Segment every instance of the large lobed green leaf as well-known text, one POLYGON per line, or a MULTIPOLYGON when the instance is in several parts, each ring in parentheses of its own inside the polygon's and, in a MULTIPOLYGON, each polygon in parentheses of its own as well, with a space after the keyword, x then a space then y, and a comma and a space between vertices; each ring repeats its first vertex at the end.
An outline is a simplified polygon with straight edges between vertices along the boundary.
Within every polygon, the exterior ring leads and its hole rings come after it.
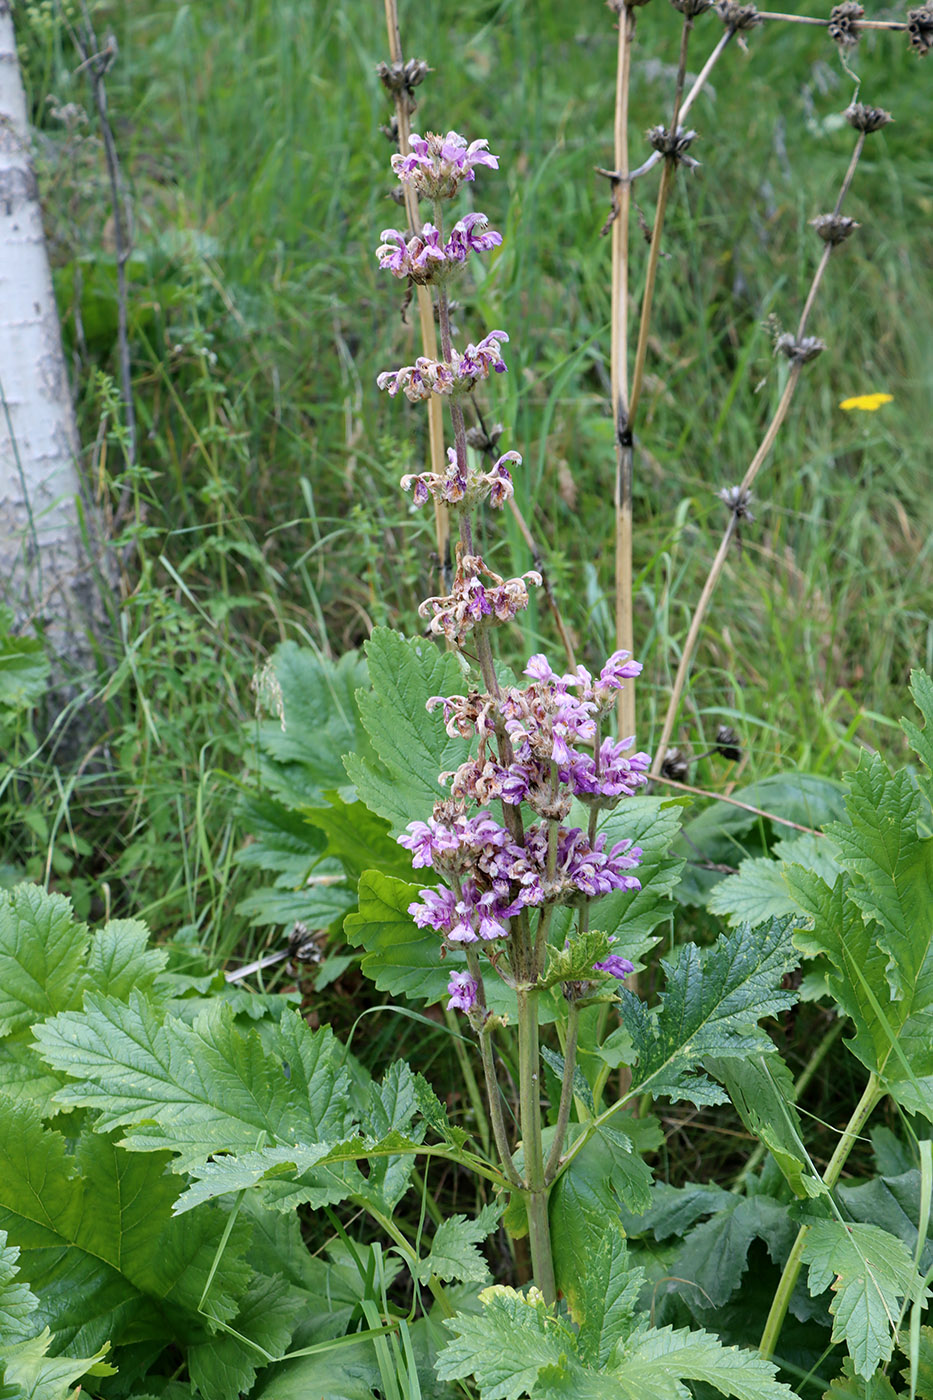
POLYGON ((66 1012, 35 1029, 43 1058, 73 1079, 57 1096, 64 1103, 97 1109, 99 1131, 128 1128, 125 1143, 133 1150, 167 1149, 177 1155, 173 1164, 178 1171, 203 1162, 214 1153, 249 1151, 264 1141, 272 1145, 309 1144, 344 1136, 349 1075, 342 1067, 342 1050, 329 1028, 312 1032, 298 1014, 286 1011, 278 1025, 270 1027, 264 1042, 254 1030, 244 1034, 236 1025, 231 1009, 222 1004, 212 1004, 190 1025, 168 1014, 145 996, 132 992, 128 1002, 88 995, 84 1013, 66 1012))
POLYGON ((830 884, 840 870, 837 848, 829 838, 808 833, 775 842, 769 856, 751 857, 742 861, 737 874, 728 876, 715 885, 707 901, 707 908, 713 915, 726 916, 731 927, 746 922, 753 926, 800 912, 784 879, 785 865, 793 863, 802 865, 822 876, 830 884))
POLYGON ((37 1309, 37 1299, 24 1281, 16 1281, 20 1270, 17 1262, 20 1254, 19 1247, 7 1244, 8 1236, 5 1230, 0 1230, 0 1341, 7 1345, 30 1336, 34 1333, 33 1319, 37 1309))
POLYGON ((53 1338, 47 1329, 38 1335, 6 1346, 0 1358, 0 1385, 5 1400, 64 1400, 73 1395, 72 1385, 89 1373, 99 1372, 107 1347, 103 1347, 94 1355, 85 1357, 48 1355, 53 1338))
MULTIPOLYGON (((274 1354, 287 1346, 284 1290, 254 1271, 245 1260, 251 1232, 245 1220, 236 1222, 227 1236, 228 1217, 211 1207, 177 1219, 171 1211, 181 1185, 165 1172, 166 1154, 129 1155, 107 1137, 84 1130, 71 1154, 61 1134, 44 1126, 34 1108, 0 1101, 0 1226, 19 1250, 22 1272, 36 1296, 32 1322, 50 1328, 53 1350, 83 1353, 111 1341, 116 1348, 149 1343, 155 1356, 168 1347, 211 1350, 215 1342, 227 1357, 231 1377, 205 1375, 202 1391, 207 1400, 235 1400, 241 1389, 232 1385, 233 1371, 253 1376, 261 1355, 247 1341, 232 1339, 222 1330, 225 1323, 274 1354), (277 1331, 243 1311, 251 1289, 276 1300, 277 1331), (203 1314, 198 1308, 210 1279, 203 1314)), ((288 1303, 287 1335, 295 1322, 295 1303, 288 1303)))
POLYGON ((454 769, 467 758, 468 746, 464 740, 447 736, 440 708, 429 714, 425 705, 432 696, 451 695, 463 689, 464 675, 454 655, 421 638, 408 640, 390 629, 376 628, 366 645, 372 691, 358 691, 357 699, 362 722, 379 760, 348 752, 344 764, 361 800, 374 812, 388 821, 393 834, 401 831, 414 819, 427 820, 444 791, 438 782, 440 772, 454 769))
POLYGON ((445 1380, 475 1378, 482 1400, 518 1400, 524 1396, 573 1400, 684 1400, 684 1381, 699 1381, 736 1400, 793 1400, 793 1391, 775 1379, 775 1366, 753 1354, 722 1345, 717 1338, 703 1331, 657 1329, 635 1319, 627 1286, 624 1251, 612 1244, 597 1262, 586 1310, 595 1318, 592 1329, 575 1334, 561 1318, 555 1316, 534 1293, 524 1295, 511 1288, 491 1287, 480 1295, 484 1310, 480 1316, 458 1315, 445 1324, 456 1336, 438 1357, 438 1374, 445 1380))
POLYGON ((690 1100, 698 1105, 722 1102, 726 1096, 699 1068, 704 1056, 735 1057, 774 1053, 773 1043, 757 1022, 793 1005, 794 995, 780 988, 781 977, 797 962, 787 921, 776 921, 755 931, 747 925, 721 937, 713 947, 702 951, 691 943, 681 947, 673 958, 661 960, 668 974, 660 1006, 652 1010, 626 988, 621 990, 624 1031, 615 1032, 605 1042, 609 1051, 626 1032, 631 1038, 634 1060, 633 1091, 690 1100))
POLYGON ((613 950, 637 964, 655 941, 650 936, 658 925, 671 915, 670 899, 683 869, 684 859, 671 853, 672 844, 680 828, 680 806, 661 798, 637 796, 620 803, 600 824, 600 833, 606 835, 606 848, 625 838, 642 849, 643 857, 636 872, 642 887, 636 891, 613 891, 593 903, 590 924, 613 935, 618 942, 613 950))
POLYGON ((722 866, 739 866, 749 857, 765 857, 774 839, 787 836, 788 828, 748 809, 755 808, 809 828, 821 828, 829 821, 844 816, 844 787, 842 783, 816 774, 791 771, 772 775, 735 791, 732 796, 745 806, 715 801, 684 827, 683 835, 674 848, 674 854, 686 857, 687 865, 676 896, 681 903, 705 905, 714 887, 723 880, 722 866))
POLYGON ((52 1100, 63 1078, 43 1065, 34 1051, 32 1027, 62 1010, 80 1008, 87 990, 125 997, 133 987, 151 991, 168 961, 165 951, 148 946, 148 930, 137 920, 114 920, 92 934, 84 923, 75 920, 68 899, 24 883, 8 891, 0 891, 0 1092, 9 1098, 33 1103, 47 1114, 58 1111, 52 1100))
POLYGON ((853 875, 848 894, 866 917, 877 925, 876 938, 887 955, 886 973, 890 988, 889 1000, 911 995, 930 952, 930 911, 933 906, 933 838, 920 838, 916 827, 926 804, 905 770, 891 775, 880 756, 862 753, 858 769, 849 775, 850 787, 846 802, 849 823, 833 823, 828 829, 839 851, 839 863, 853 875))
POLYGON ((435 1002, 445 994, 451 970, 466 968, 465 956, 450 954, 442 965, 440 958, 440 936, 432 928, 418 928, 408 911, 409 905, 418 900, 421 886, 386 876, 372 869, 363 874, 358 890, 359 910, 345 919, 344 930, 348 943, 365 949, 360 968, 382 992, 435 1002))
POLYGON ((890 945, 878 923, 867 920, 849 893, 857 876, 841 875, 832 889, 811 872, 792 865, 785 876, 801 908, 813 917, 812 928, 796 930, 795 941, 805 954, 824 957, 828 963, 827 982, 839 1006, 852 1020, 855 1034, 845 1043, 864 1065, 882 1078, 886 1088, 907 1110, 933 1118, 933 921, 926 917, 910 931, 914 959, 924 950, 921 968, 912 986, 906 987, 902 995, 892 1000, 890 981, 890 945))
POLYGON ((867 1379, 893 1354, 901 1300, 918 1301, 926 1291, 905 1243, 885 1230, 870 1224, 845 1223, 836 1219, 815 1221, 808 1229, 803 1243, 803 1261, 809 1264, 808 1287, 812 1296, 817 1296, 830 1286, 835 1294, 829 1308, 834 1317, 832 1341, 844 1340, 857 1374, 867 1379))

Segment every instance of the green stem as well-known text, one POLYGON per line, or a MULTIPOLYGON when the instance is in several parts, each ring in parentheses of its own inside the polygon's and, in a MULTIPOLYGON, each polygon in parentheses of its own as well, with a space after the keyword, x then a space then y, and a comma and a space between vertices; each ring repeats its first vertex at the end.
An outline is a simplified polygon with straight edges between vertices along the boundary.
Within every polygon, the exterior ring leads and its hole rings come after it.
POLYGON ((566 1039, 564 1049, 564 1065, 558 1114, 553 1141, 545 1167, 544 1180, 549 1184, 555 1176, 567 1130, 573 1098, 573 1091, 579 1023, 579 1008, 577 1003, 570 1002, 566 1039))
POLYGON ((480 1032, 479 1041, 494 1139, 503 1169, 512 1186, 521 1190, 524 1184, 515 1167, 508 1141, 492 1052, 491 1033, 487 1028, 480 1032))
POLYGON ((541 1123, 539 1046, 538 1037, 538 993, 537 988, 518 988, 520 1114, 523 1148, 530 1244, 534 1279, 548 1303, 556 1302, 556 1285, 554 1276, 548 1216, 548 1190, 545 1184, 541 1123))
MULTIPOLYGON (((383 1213, 362 1197, 351 1197, 352 1202, 370 1215, 396 1244, 415 1272, 419 1261, 417 1252, 392 1219, 383 1213)), ((428 1287, 445 1316, 450 1317, 455 1315, 456 1309, 452 1306, 440 1281, 436 1276, 431 1275, 428 1281, 428 1287)))
POLYGON ((489 1122, 483 1102, 482 1096, 467 1049, 460 1031, 456 1014, 448 1009, 444 1009, 445 1022, 452 1035, 454 1049, 463 1081, 477 1124, 481 1143, 484 1153, 489 1157, 491 1145, 489 1122))
MULTIPOLYGON (((781 1276, 762 1336, 759 1349, 762 1358, 769 1359, 774 1352, 800 1270, 808 1226, 804 1225, 799 1232, 781 1276)), ((823 1185, 830 1190, 835 1186, 845 1163, 866 1121, 884 1094, 879 1078, 872 1074, 822 1177, 823 1185)))

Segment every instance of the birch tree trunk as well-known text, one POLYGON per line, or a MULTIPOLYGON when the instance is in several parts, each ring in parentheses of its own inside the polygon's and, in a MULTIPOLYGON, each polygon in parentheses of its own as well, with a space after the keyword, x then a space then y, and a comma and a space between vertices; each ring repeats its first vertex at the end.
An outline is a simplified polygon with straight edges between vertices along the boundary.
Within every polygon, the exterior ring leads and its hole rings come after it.
POLYGON ((44 236, 36 177, 31 158, 26 104, 18 62, 9 0, 0 0, 0 601, 13 610, 15 631, 35 631, 45 638, 56 679, 75 676, 88 667, 92 654, 89 630, 102 611, 94 570, 82 537, 81 515, 89 529, 93 513, 79 508, 81 494, 77 435, 44 236))

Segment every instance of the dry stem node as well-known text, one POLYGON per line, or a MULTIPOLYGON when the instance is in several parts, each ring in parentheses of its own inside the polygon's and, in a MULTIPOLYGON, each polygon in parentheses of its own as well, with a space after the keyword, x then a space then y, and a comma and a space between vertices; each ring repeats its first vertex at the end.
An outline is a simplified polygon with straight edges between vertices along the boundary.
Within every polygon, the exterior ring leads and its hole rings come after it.
POLYGON ((816 358, 826 347, 825 342, 814 336, 808 336, 798 339, 790 332, 785 332, 777 340, 775 349, 795 364, 803 365, 816 358))
POLYGON ((933 47, 933 3, 929 3, 923 6, 909 11, 907 17, 907 25, 910 47, 916 52, 919 57, 924 57, 933 47))
POLYGON ((740 32, 749 30, 762 23, 758 10, 754 4, 741 4, 734 0, 720 0, 716 6, 717 14, 727 29, 733 32, 740 32))
POLYGON ((686 154, 689 147, 699 134, 694 130, 687 130, 678 125, 675 137, 669 129, 660 124, 647 130, 647 139, 655 150, 675 164, 683 164, 691 169, 698 168, 699 162, 686 154))
POLYGON ((739 737, 734 729, 728 726, 722 725, 717 728, 715 751, 726 760, 736 762, 742 759, 742 751, 739 737))
POLYGON ((376 65, 376 72, 386 89, 394 96, 403 93, 408 97, 412 110, 414 110, 413 89, 421 83, 431 69, 424 60, 410 59, 406 61, 389 64, 382 62, 376 65))
POLYGON ((843 115, 853 128, 864 133, 870 133, 878 130, 893 120, 891 113, 883 109, 868 106, 858 102, 852 102, 843 115))
POLYGON ((504 431, 504 424, 497 422, 487 431, 484 426, 480 425, 473 426, 466 430, 466 443, 475 450, 488 455, 492 455, 501 436, 504 431))
POLYGON ((810 225, 814 227, 820 237, 823 241, 836 246, 846 240, 854 231, 860 227, 859 223, 850 217, 834 213, 825 213, 810 220, 810 225))
POLYGON ((743 491, 740 486, 724 487, 717 493, 718 497, 733 513, 737 521, 744 520, 752 522, 755 518, 750 509, 753 494, 748 490, 743 491))
POLYGON ((676 782, 683 782, 689 774, 689 767, 688 760, 679 748, 673 747, 667 749, 661 765, 661 776, 676 782))
POLYGON ((830 13, 828 29, 829 36, 842 48, 853 47, 859 42, 859 29, 857 21, 864 16, 864 7, 855 0, 844 0, 844 3, 837 4, 830 13))

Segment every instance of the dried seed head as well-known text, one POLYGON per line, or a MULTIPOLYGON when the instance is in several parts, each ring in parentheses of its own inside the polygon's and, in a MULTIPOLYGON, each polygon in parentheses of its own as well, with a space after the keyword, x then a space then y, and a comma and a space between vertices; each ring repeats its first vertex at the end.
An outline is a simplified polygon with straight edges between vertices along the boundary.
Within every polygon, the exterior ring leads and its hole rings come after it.
POLYGON ((716 7, 718 16, 729 31, 737 32, 748 31, 762 22, 755 4, 737 4, 737 0, 720 0, 716 7))
POLYGON ((693 19, 713 7, 714 0, 671 0, 673 7, 677 10, 687 19, 693 19))
POLYGON ((830 13, 828 31, 830 37, 842 48, 854 47, 858 43, 859 31, 857 21, 864 16, 864 8, 854 0, 844 0, 844 2, 836 5, 830 13))
POLYGON ((468 445, 479 452, 492 454, 504 430, 504 424, 496 422, 487 432, 481 424, 470 428, 466 431, 466 438, 468 445))
POLYGON ((376 66, 376 72, 386 89, 394 95, 404 92, 411 98, 412 89, 420 84, 431 70, 424 60, 410 59, 406 61, 389 64, 381 62, 376 66))
POLYGON ((822 240, 835 246, 843 242, 861 225, 850 217, 838 214, 828 213, 818 216, 810 221, 811 226, 815 228, 822 240))
POLYGON ((717 494, 719 499, 723 501, 735 516, 737 520, 746 520, 751 522, 755 519, 750 508, 753 494, 749 491, 742 491, 738 485, 721 489, 717 494))
POLYGON ((933 3, 929 3, 923 6, 909 11, 907 17, 907 26, 910 47, 916 52, 919 57, 924 57, 933 47, 933 3))
POLYGON ((689 767, 687 759, 679 748, 669 748, 666 753, 661 765, 661 776, 677 782, 683 782, 689 774, 689 767))
POLYGON ((791 333, 785 332, 777 340, 775 349, 786 356, 792 362, 801 365, 815 359, 826 347, 825 342, 814 336, 806 336, 799 340, 791 333))
POLYGON ((853 102, 844 113, 845 118, 854 129, 864 133, 870 133, 878 130, 893 120, 892 116, 887 110, 868 106, 862 103, 853 102))
POLYGON ((396 149, 398 146, 399 135, 398 118, 397 113, 393 113, 387 124, 379 126, 380 132, 388 139, 396 149))
POLYGON ((655 150, 676 164, 682 164, 691 169, 698 168, 699 162, 686 154, 690 146, 699 134, 694 130, 686 130, 679 125, 675 137, 668 128, 658 125, 647 130, 647 139, 655 150))
POLYGON ((723 725, 717 728, 715 749, 718 754, 729 761, 740 761, 742 753, 739 737, 731 727, 723 725))

